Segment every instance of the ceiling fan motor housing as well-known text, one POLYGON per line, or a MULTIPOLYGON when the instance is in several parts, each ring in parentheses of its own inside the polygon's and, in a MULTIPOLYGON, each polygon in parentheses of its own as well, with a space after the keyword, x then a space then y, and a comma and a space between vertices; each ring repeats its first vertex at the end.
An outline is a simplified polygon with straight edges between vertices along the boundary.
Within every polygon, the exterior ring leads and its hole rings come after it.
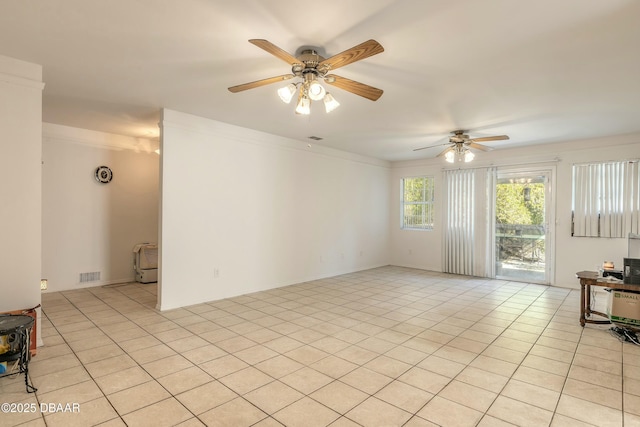
POLYGON ((319 55, 317 51, 313 49, 306 49, 301 51, 300 55, 296 58, 301 62, 292 65, 292 73, 299 77, 304 77, 308 74, 311 73, 317 77, 324 78, 326 74, 329 70, 329 66, 326 64, 320 68, 317 67, 325 58, 319 55))
POLYGON ((466 131, 462 130, 457 130, 450 132, 454 134, 455 135, 450 137, 450 142, 455 143, 461 143, 469 140, 469 135, 465 134, 466 131))

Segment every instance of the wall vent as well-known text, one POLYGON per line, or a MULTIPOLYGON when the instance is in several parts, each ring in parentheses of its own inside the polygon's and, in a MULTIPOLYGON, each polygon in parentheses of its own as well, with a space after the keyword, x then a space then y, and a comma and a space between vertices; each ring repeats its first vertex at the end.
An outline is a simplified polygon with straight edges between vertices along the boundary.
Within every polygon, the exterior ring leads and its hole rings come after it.
POLYGON ((101 273, 99 271, 97 272, 90 272, 80 273, 80 278, 79 282, 82 283, 90 282, 99 281, 101 273))

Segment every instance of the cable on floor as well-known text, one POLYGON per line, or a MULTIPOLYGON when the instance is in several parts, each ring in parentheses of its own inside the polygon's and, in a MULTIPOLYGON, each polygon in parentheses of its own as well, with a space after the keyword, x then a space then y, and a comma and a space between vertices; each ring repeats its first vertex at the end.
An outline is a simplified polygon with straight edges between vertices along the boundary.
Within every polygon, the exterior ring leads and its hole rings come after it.
POLYGON ((614 326, 610 328, 610 333, 614 336, 618 338, 622 342, 630 342, 636 345, 640 345, 640 340, 637 335, 636 332, 632 329, 620 326, 614 326))

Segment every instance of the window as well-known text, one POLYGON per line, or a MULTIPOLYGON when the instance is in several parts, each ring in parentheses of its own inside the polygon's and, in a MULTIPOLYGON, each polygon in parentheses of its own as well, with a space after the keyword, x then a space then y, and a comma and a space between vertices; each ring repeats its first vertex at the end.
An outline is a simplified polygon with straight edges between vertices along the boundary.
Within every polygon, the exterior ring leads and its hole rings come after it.
POLYGON ((603 237, 621 238, 627 236, 629 232, 638 233, 640 205, 640 198, 638 174, 638 164, 635 160, 610 162, 579 164, 573 165, 572 224, 572 236, 603 237))
POLYGON ((416 177, 414 178, 405 178, 401 180, 402 191, 402 210, 401 214, 402 218, 401 229, 433 230, 433 212, 434 190, 434 177, 416 177))

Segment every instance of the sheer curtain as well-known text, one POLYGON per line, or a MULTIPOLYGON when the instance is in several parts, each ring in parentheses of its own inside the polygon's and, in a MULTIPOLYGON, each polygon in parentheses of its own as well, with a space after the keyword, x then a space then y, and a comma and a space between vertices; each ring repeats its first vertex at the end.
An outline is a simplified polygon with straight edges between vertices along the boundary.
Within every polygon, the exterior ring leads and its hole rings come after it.
POLYGON ((454 274, 471 275, 486 277, 495 277, 495 267, 493 263, 494 241, 494 220, 495 168, 448 170, 444 171, 445 200, 443 216, 444 220, 443 259, 443 271, 454 274))

